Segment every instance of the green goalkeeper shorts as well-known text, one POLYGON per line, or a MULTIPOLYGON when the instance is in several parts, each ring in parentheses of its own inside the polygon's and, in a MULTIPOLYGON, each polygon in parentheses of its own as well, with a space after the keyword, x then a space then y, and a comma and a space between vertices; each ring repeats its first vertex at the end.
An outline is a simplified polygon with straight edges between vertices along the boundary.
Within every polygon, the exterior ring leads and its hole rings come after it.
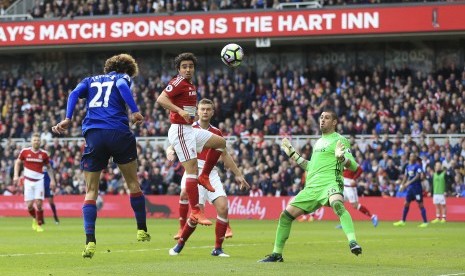
POLYGON ((329 197, 334 194, 339 194, 343 195, 343 185, 334 184, 334 185, 325 186, 321 187, 306 187, 301 191, 297 194, 290 204, 290 205, 298 208, 303 210, 306 214, 314 212, 322 206, 329 206, 329 197))

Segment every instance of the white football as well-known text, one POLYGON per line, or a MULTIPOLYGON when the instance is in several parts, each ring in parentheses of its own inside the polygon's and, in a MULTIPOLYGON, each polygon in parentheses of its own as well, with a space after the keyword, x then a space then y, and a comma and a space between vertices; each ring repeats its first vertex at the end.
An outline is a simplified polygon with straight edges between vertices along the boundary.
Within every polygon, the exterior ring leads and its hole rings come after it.
POLYGON ((242 61, 244 56, 244 52, 242 48, 242 47, 237 44, 233 43, 230 43, 223 47, 222 51, 221 52, 221 59, 223 63, 230 67, 236 67, 240 65, 242 61))

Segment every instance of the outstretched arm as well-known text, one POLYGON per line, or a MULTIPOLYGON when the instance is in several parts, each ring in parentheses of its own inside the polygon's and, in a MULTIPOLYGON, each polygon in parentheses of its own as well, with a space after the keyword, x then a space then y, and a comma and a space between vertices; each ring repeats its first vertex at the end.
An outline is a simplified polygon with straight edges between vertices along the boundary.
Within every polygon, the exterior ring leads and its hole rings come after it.
POLYGON ((235 180, 240 184, 240 189, 242 190, 246 189, 250 189, 250 185, 248 183, 245 179, 232 157, 226 149, 222 154, 222 158, 225 165, 225 166, 233 172, 235 176, 235 180))
POLYGON ((300 154, 296 152, 295 148, 291 145, 290 141, 286 138, 283 138, 282 142, 281 143, 281 148, 290 158, 295 160, 298 165, 303 169, 306 170, 308 162, 308 160, 304 159, 300 154))
POLYGON ((67 130, 70 125, 73 113, 79 97, 81 93, 87 89, 85 84, 82 82, 77 85, 77 86, 70 94, 68 98, 66 116, 66 118, 60 122, 55 126, 52 127, 52 132, 59 134, 63 133, 67 130))

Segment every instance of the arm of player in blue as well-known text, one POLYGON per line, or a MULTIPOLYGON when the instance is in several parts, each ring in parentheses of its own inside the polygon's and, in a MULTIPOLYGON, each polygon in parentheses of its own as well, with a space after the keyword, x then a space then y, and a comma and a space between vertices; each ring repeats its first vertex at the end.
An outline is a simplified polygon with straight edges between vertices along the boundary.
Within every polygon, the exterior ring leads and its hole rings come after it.
POLYGON ((82 82, 77 85, 77 86, 70 94, 68 98, 67 107, 66 118, 67 118, 71 119, 76 105, 79 97, 81 97, 87 90, 87 86, 82 82))
POLYGON ((129 107, 132 113, 139 112, 139 110, 132 96, 131 90, 130 89, 127 83, 127 81, 121 78, 116 81, 116 85, 121 95, 126 103, 129 107))

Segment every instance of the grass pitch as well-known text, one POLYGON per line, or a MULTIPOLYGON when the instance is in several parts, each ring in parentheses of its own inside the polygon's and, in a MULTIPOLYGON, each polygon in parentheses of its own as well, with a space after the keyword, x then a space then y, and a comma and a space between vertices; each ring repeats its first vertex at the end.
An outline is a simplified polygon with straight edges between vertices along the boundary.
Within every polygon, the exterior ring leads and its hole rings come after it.
POLYGON ((334 221, 293 223, 292 231, 284 252, 284 263, 256 263, 272 251, 277 221, 233 220, 231 224, 235 236, 225 241, 224 250, 231 258, 212 257, 210 253, 214 245, 214 226, 208 227, 199 226, 179 256, 168 256, 168 250, 176 244, 172 238, 178 228, 178 220, 148 219, 149 232, 152 236, 152 242, 136 243, 136 228, 134 219, 97 219, 97 251, 92 259, 82 259, 81 254, 85 240, 81 218, 63 218, 60 225, 55 225, 52 219, 47 218, 44 233, 36 233, 31 230, 31 218, 0 218, 0 275, 127 275, 311 275, 465 275, 465 223, 451 223, 430 225, 424 229, 417 228, 418 222, 409 222, 406 227, 397 228, 392 226, 392 222, 382 222, 374 229, 369 221, 355 222, 357 238, 363 249, 363 254, 357 257, 350 253, 345 236, 334 221))

